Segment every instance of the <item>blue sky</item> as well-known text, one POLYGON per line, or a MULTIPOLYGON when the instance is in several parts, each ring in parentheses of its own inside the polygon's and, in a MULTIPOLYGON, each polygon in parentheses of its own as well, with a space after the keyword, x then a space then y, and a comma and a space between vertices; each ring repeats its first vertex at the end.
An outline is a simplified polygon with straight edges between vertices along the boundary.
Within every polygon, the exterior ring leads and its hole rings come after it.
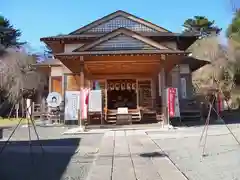
POLYGON ((74 30, 93 21, 117 10, 123 10, 145 19, 172 31, 175 32, 181 32, 183 22, 188 18, 190 18, 196 15, 202 15, 207 17, 211 20, 215 20, 216 24, 225 30, 230 22, 231 20, 231 6, 228 0, 147 0, 123 0, 119 1, 109 0, 36 0, 33 1, 29 0, 1 0, 0 14, 3 15, 10 20, 15 27, 21 29, 22 33, 21 39, 28 42, 34 49, 40 50, 43 45, 39 39, 46 36, 69 33, 74 30))

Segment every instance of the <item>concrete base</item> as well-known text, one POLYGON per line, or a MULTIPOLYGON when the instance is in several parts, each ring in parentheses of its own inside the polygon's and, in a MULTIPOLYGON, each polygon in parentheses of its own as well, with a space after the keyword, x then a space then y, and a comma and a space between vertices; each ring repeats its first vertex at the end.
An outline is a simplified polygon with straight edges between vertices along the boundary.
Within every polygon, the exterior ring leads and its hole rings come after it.
POLYGON ((85 126, 81 126, 83 127, 72 128, 64 132, 63 135, 68 135, 77 134, 85 132, 85 126))
POLYGON ((3 130, 4 129, 0 128, 0 139, 4 138, 3 137, 3 130))
POLYGON ((218 123, 225 124, 224 120, 222 119, 218 119, 214 122, 218 123))

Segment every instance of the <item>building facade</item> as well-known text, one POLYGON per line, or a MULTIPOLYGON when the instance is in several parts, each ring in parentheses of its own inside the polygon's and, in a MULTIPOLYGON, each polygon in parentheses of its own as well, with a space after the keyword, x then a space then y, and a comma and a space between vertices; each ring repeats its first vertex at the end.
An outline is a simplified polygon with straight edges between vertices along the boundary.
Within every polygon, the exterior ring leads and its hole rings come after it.
POLYGON ((103 113, 103 117, 104 121, 95 122, 88 120, 91 123, 110 123, 116 121, 116 112, 118 107, 128 107, 129 111, 134 121, 144 121, 146 115, 151 115, 156 117, 156 114, 161 114, 165 106, 163 102, 164 90, 167 87, 177 87, 180 101, 180 110, 188 100, 193 97, 192 72, 205 65, 207 62, 190 57, 186 49, 197 40, 198 36, 189 34, 179 34, 171 32, 163 28, 145 20, 123 11, 117 11, 76 30, 66 35, 46 37, 40 39, 52 49, 55 59, 50 62, 45 62, 42 64, 38 64, 39 69, 49 73, 49 91, 59 92, 64 98, 67 91, 79 91, 83 89, 91 89, 98 84, 102 91, 103 113))

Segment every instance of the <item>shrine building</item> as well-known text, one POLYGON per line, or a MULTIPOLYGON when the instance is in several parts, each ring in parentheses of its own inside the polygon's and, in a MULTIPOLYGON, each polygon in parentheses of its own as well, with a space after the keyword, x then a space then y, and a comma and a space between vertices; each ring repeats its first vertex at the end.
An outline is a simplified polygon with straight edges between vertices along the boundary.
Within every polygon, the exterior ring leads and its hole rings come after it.
MULTIPOLYGON (((89 124, 112 123, 116 122, 117 107, 127 107, 130 114, 132 114, 132 121, 149 121, 150 117, 157 118, 157 115, 162 114, 166 105, 163 100, 166 95, 164 91, 166 87, 175 87, 178 91, 180 110, 182 112, 186 109, 186 105, 194 98, 192 79, 192 73, 208 62, 193 58, 187 50, 198 38, 198 35, 187 33, 181 34, 172 32, 162 27, 123 11, 116 11, 89 24, 64 35, 45 37, 40 39, 53 50, 54 59, 36 65, 42 71, 49 73, 49 92, 59 92, 63 97, 65 103, 67 102, 66 97, 66 92, 75 91, 79 91, 82 89, 93 89, 98 84, 102 91, 103 113, 103 121, 86 119, 89 124)), ((75 119, 77 123, 80 119, 75 119)))

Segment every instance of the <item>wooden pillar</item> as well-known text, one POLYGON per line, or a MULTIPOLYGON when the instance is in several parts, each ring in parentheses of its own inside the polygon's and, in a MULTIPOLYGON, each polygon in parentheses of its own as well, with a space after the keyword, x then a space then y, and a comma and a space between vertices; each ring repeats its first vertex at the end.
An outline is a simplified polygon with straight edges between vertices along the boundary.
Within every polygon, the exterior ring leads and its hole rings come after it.
POLYGON ((151 79, 151 90, 152 104, 152 108, 156 109, 156 101, 157 103, 156 96, 157 98, 156 93, 156 77, 155 77, 151 79))
POLYGON ((84 87, 84 81, 85 77, 84 79, 84 73, 83 68, 84 70, 84 65, 85 64, 81 63, 80 68, 80 89, 81 91, 84 87))
POLYGON ((159 87, 161 92, 161 96, 162 112, 165 118, 164 119, 164 124, 166 124, 167 116, 166 117, 167 113, 167 99, 165 89, 167 88, 166 75, 167 77, 166 70, 167 66, 166 65, 167 61, 166 63, 166 57, 165 55, 161 55, 161 59, 162 63, 160 71, 160 78, 161 86, 159 87))
POLYGON ((136 97, 137 105, 137 109, 139 109, 139 90, 138 79, 136 79, 136 97))

